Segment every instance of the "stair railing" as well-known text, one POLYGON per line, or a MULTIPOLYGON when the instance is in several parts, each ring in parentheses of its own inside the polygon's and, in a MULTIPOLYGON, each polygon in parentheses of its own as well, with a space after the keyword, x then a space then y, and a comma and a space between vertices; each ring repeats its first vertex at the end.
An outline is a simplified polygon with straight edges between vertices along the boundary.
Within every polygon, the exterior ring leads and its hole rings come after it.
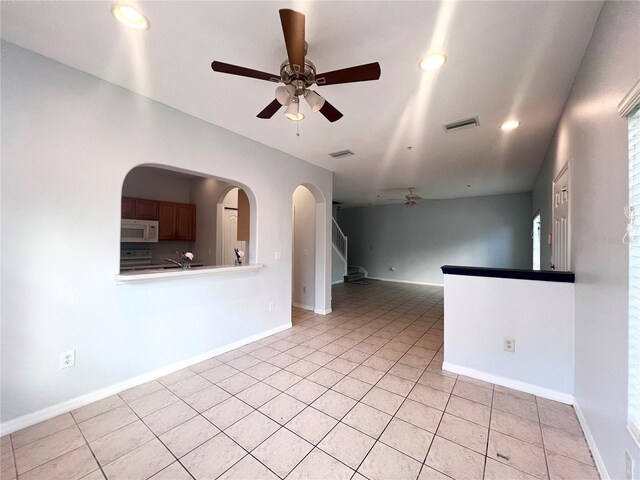
POLYGON ((342 231, 334 218, 332 218, 332 242, 338 253, 342 258, 345 264, 345 271, 346 273, 347 262, 347 258, 348 240, 346 235, 342 231))

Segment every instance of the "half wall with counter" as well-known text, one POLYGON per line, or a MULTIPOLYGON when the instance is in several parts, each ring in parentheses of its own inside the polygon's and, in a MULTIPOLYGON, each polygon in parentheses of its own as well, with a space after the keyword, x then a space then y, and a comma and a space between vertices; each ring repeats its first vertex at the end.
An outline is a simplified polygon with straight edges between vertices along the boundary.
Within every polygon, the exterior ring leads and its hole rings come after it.
POLYGON ((540 271, 454 266, 443 266, 445 318, 444 323, 444 369, 449 371, 566 403, 573 403, 574 379, 574 274, 570 272, 540 271))

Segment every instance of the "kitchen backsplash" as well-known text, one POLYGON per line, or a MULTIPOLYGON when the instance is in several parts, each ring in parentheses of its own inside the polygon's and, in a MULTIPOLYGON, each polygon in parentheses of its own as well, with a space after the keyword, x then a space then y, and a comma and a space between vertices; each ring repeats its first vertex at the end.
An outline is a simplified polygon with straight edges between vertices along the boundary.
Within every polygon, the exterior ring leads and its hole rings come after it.
MULTIPOLYGON (((183 241, 164 241, 156 243, 121 243, 121 250, 125 249, 130 250, 139 249, 152 250, 152 263, 157 264, 164 263, 164 259, 167 258, 177 259, 176 251, 182 252, 191 251, 193 247, 193 242, 183 241)), ((204 259, 195 258, 194 261, 204 263, 204 259)))

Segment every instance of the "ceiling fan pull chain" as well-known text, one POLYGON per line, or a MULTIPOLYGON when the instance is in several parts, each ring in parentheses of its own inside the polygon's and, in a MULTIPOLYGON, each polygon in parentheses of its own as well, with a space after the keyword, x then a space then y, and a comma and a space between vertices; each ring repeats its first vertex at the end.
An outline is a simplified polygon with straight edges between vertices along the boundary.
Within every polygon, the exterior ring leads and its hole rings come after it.
POLYGON ((299 128, 300 122, 296 122, 296 136, 299 137, 300 137, 299 128))

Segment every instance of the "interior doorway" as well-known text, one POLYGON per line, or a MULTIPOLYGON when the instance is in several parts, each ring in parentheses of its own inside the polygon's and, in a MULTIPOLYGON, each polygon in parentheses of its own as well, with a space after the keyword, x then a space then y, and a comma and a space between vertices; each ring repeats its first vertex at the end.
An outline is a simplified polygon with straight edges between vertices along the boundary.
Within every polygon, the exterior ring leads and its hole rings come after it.
POLYGON ((249 257, 248 253, 249 237, 249 204, 245 191, 237 187, 233 187, 223 194, 219 203, 217 215, 218 219, 217 226, 217 233, 220 240, 217 244, 216 261, 216 265, 234 265, 236 258, 235 249, 237 249, 245 254, 242 260, 243 264, 248 262, 249 257))
POLYGON ((570 244, 570 196, 569 169, 567 164, 558 175, 554 181, 553 186, 553 216, 552 249, 551 268, 558 271, 569 271, 571 267, 570 244))
POLYGON ((534 217, 532 227, 532 241, 533 245, 532 254, 532 270, 541 270, 541 214, 539 211, 534 217))
POLYGON ((306 187, 301 185, 296 188, 293 194, 292 222, 293 226, 292 233, 292 306, 311 311, 315 311, 316 243, 316 200, 312 192, 306 187))

